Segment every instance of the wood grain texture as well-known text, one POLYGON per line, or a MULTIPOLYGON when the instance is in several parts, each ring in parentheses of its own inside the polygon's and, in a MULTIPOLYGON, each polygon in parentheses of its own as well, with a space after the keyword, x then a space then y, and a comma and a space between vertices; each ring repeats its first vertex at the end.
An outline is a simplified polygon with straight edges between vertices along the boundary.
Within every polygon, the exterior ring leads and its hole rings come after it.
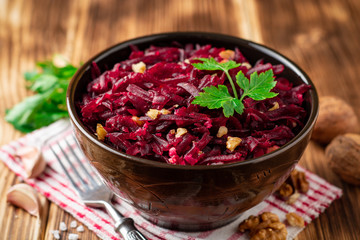
MULTIPOLYGON (((276 49, 296 62, 310 77, 314 82, 320 95, 333 95, 341 97, 354 107, 356 114, 360 117, 360 31, 360 2, 356 0, 307 0, 299 1, 277 0, 226 0, 222 1, 214 0, 120 0, 0 0, 0 145, 5 144, 23 135, 15 130, 4 119, 5 111, 32 93, 26 90, 22 73, 33 68, 36 61, 48 59, 57 52, 68 57, 72 63, 77 65, 102 50, 124 40, 149 34, 171 31, 202 31, 223 33, 246 38, 269 46, 276 49)), ((344 190, 344 195, 340 200, 336 200, 328 209, 302 231, 297 239, 360 239, 360 188, 349 185, 341 181, 328 167, 327 160, 324 155, 324 147, 312 142, 308 147, 301 161, 302 165, 344 190)), ((2 239, 51 239, 51 230, 58 229, 61 220, 68 224, 75 219, 55 205, 46 201, 40 227, 36 219, 25 212, 6 203, 6 191, 12 185, 21 181, 0 162, 0 230, 2 239)), ((98 239, 92 232, 87 230, 81 235, 81 239, 98 239)), ((62 239, 68 238, 65 232, 62 239)))
MULTIPOLYGON (((263 43, 278 50, 296 62, 309 76, 316 86, 320 96, 333 95, 342 98, 353 107, 358 117, 360 116, 360 98, 359 94, 360 86, 359 76, 360 72, 360 44, 359 40, 360 18, 355 14, 360 8, 360 1, 344 1, 328 0, 322 1, 304 0, 299 4, 295 1, 288 1, 277 0, 273 1, 258 1, 258 12, 264 13, 259 16, 263 43), (266 10, 272 8, 271 12, 266 10)), ((360 188, 352 186, 343 182, 329 169, 328 162, 324 155, 324 146, 320 146, 315 143, 310 143, 300 163, 308 169, 316 173, 333 184, 343 189, 345 195, 333 204, 299 235, 298 239, 359 239, 360 233, 360 217, 359 213, 360 205, 360 188)))

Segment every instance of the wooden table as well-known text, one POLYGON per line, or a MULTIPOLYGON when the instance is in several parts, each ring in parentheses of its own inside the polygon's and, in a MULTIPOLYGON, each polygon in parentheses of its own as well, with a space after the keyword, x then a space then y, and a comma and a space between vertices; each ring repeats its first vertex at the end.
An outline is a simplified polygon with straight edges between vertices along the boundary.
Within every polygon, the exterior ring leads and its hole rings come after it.
MULTIPOLYGON (((300 1, 280 0, 152 0, 131 0, 127 1, 113 0, 0 0, 0 145, 5 144, 23 135, 4 120, 5 109, 9 108, 31 94, 26 88, 22 73, 33 68, 36 61, 50 59, 54 53, 60 53, 68 57, 76 66, 101 50, 121 41, 148 34, 171 31, 205 31, 229 34, 249 39, 266 45, 276 49, 300 65, 315 83, 320 96, 335 95, 342 98, 354 107, 359 118, 360 115, 360 0, 304 0, 300 1)), ((297 240, 312 239, 360 239, 360 188, 342 182, 328 167, 328 161, 324 155, 324 148, 316 143, 310 143, 301 161, 302 165, 337 186, 343 188, 344 196, 333 203, 330 207, 299 234, 297 240)), ((74 219, 57 206, 43 198, 46 203, 41 228, 36 227, 37 220, 22 210, 6 203, 6 191, 10 186, 20 181, 4 164, 0 163, 0 189, 1 193, 0 212, 0 239, 51 239, 50 231, 58 228, 61 221, 68 223, 74 219)), ((99 239, 91 232, 87 230, 82 235, 82 239, 99 239)))

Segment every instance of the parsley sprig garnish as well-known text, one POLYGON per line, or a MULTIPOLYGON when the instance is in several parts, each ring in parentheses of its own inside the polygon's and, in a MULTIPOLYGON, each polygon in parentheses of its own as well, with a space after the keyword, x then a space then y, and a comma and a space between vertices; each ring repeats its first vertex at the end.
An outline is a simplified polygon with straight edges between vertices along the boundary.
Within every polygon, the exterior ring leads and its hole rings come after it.
POLYGON ((271 92, 271 89, 275 87, 276 83, 272 69, 259 74, 255 72, 250 75, 250 81, 240 70, 236 76, 236 84, 244 91, 239 99, 233 80, 229 74, 229 70, 240 66, 241 64, 237 63, 234 61, 229 61, 222 63, 217 62, 214 58, 198 58, 203 62, 191 64, 196 68, 200 70, 222 70, 227 76, 233 91, 234 96, 231 96, 228 89, 225 85, 221 85, 206 87, 195 98, 192 102, 192 104, 196 104, 211 109, 223 108, 223 113, 226 118, 233 115, 235 111, 240 114, 242 114, 244 110, 244 105, 242 102, 246 96, 258 101, 277 96, 278 93, 271 92))

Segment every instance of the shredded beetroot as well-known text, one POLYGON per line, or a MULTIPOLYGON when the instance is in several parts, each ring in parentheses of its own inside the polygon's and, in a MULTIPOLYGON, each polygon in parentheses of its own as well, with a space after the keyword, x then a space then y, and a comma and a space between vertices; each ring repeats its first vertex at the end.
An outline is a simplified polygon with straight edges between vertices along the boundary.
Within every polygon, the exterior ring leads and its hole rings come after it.
MULTIPOLYGON (((282 77, 276 77, 277 83, 273 91, 279 93, 276 97, 260 101, 255 101, 249 98, 244 99, 245 110, 242 115, 236 114, 229 118, 225 118, 221 109, 210 110, 190 103, 201 92, 204 87, 228 83, 224 74, 217 71, 202 71, 195 68, 191 65, 198 57, 206 58, 213 57, 219 62, 224 60, 220 54, 225 48, 216 48, 209 45, 202 46, 189 44, 184 47, 157 47, 153 46, 142 52, 133 46, 129 58, 115 65, 112 69, 101 74, 97 65, 93 62, 92 71, 93 80, 88 84, 86 92, 78 104, 83 123, 96 135, 96 126, 99 122, 107 132, 105 142, 118 150, 128 154, 171 164, 190 165, 205 165, 231 163, 257 157, 275 150, 290 141, 302 128, 307 115, 303 105, 304 95, 311 87, 305 84, 293 87, 289 81, 282 77), (133 65, 141 62, 145 64, 146 68, 145 72, 133 70, 133 65), (230 138, 238 142, 235 146, 231 145, 230 138), (223 132, 219 131, 221 126, 225 126, 227 131, 223 132)), ((230 75, 234 78, 237 72, 241 70, 248 77, 255 71, 259 73, 271 69, 276 76, 284 70, 284 66, 265 63, 261 59, 251 66, 237 47, 231 60, 244 64, 237 68, 230 71, 230 75)), ((231 87, 227 85, 231 93, 231 87)))

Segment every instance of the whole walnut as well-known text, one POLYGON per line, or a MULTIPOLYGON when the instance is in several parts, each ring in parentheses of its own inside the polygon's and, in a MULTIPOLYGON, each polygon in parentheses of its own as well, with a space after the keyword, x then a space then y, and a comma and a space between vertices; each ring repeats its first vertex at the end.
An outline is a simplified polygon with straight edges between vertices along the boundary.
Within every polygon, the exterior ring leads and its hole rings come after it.
POLYGON ((329 160, 331 169, 337 174, 345 181, 352 184, 356 185, 360 185, 360 135, 356 134, 348 133, 349 134, 340 135, 333 139, 330 144, 326 147, 325 154, 329 160))
POLYGON ((320 143, 325 144, 329 143, 333 138, 341 134, 350 133, 357 133, 359 124, 358 119, 352 107, 343 100, 339 98, 331 96, 325 96, 319 98, 319 115, 316 123, 314 127, 312 135, 312 139, 320 143))

